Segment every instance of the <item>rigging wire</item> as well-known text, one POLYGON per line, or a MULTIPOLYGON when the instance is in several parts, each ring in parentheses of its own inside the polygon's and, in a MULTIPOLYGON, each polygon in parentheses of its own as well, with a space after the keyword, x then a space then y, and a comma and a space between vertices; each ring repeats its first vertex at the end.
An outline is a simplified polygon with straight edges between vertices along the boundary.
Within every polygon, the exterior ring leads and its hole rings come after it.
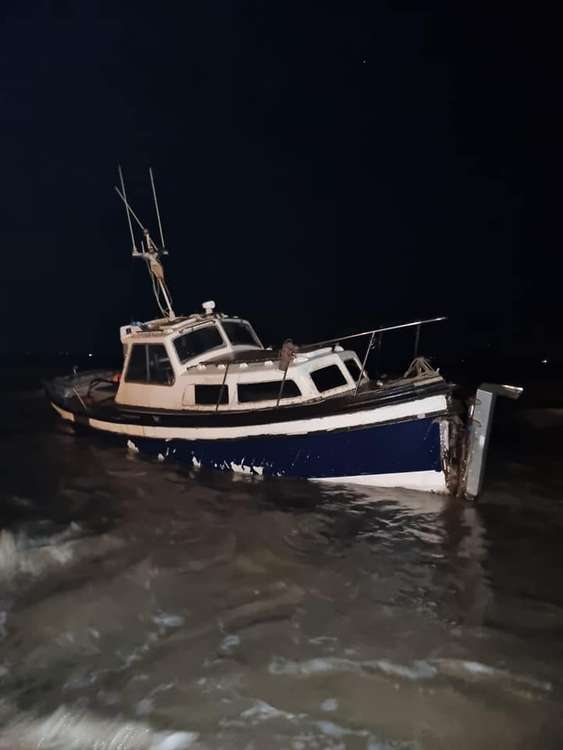
POLYGON ((152 169, 150 171, 151 184, 154 198, 162 245, 162 250, 150 237, 149 233, 133 210, 127 200, 121 167, 119 167, 121 190, 114 184, 115 190, 125 205, 133 246, 133 255, 140 255, 144 257, 151 280, 153 291, 159 310, 163 317, 174 318, 172 298, 164 277, 164 272, 159 257, 164 248, 164 239, 152 169), (146 241, 146 253, 143 249, 143 245, 141 241, 141 254, 136 249, 131 221, 131 216, 141 229, 146 241))

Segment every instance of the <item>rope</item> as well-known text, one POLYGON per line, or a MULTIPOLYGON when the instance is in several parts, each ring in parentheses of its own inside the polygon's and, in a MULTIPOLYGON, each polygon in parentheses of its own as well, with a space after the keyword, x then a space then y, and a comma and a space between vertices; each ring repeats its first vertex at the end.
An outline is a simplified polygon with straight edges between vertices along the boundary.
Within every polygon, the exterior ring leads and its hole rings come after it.
POLYGON ((438 374, 438 371, 433 368, 428 360, 424 356, 420 356, 413 359, 403 377, 406 378, 418 377, 438 374))
MULTIPOLYGON (((151 266, 149 261, 147 259, 147 267, 151 279, 153 290, 157 303, 160 312, 163 317, 167 317, 168 313, 167 309, 163 305, 161 298, 161 293, 158 285, 156 276, 152 270, 151 266)), ((167 293, 170 297, 168 290, 167 289, 167 293)))

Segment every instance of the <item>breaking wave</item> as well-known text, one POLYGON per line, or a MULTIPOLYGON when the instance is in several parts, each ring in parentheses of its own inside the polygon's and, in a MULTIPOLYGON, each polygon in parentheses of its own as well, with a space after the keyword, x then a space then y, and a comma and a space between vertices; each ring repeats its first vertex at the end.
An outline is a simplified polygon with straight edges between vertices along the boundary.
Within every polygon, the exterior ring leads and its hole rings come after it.
POLYGON ((299 662, 282 659, 273 659, 269 666, 270 673, 275 675, 292 676, 308 676, 322 674, 340 674, 351 673, 367 675, 378 673, 385 676, 412 681, 425 681, 441 677, 445 677, 469 684, 478 682, 482 684, 494 682, 496 686, 514 692, 518 692, 518 688, 523 686, 531 690, 542 692, 550 692, 553 688, 552 683, 491 666, 478 662, 449 658, 442 658, 423 660, 416 660, 407 664, 396 663, 387 659, 357 660, 335 657, 322 657, 299 662))
MULTIPOLYGON (((195 744, 198 734, 191 732, 156 732, 144 723, 102 718, 88 711, 62 706, 49 716, 41 718, 33 715, 21 713, 10 719, 5 727, 0 730, 0 750, 95 750, 186 750, 195 744)), ((2 713, 8 712, 4 705, 2 713)))
POLYGON ((94 537, 76 537, 82 531, 77 524, 71 524, 67 530, 51 537, 30 539, 23 534, 14 534, 7 529, 0 530, 0 582, 5 583, 20 576, 29 576, 34 577, 50 573, 66 566, 72 562, 104 556, 109 552, 120 547, 122 543, 118 538, 105 534, 94 537))

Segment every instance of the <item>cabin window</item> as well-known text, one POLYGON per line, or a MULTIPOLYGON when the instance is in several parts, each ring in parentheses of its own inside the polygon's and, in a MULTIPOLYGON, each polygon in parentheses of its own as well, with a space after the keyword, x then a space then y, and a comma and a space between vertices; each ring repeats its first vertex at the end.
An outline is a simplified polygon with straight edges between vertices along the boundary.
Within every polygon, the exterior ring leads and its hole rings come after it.
POLYGON ((346 367, 354 382, 358 383, 356 382, 360 379, 361 370, 357 363, 354 359, 345 359, 344 363, 346 367))
POLYGON ((145 345, 132 345, 127 371, 125 378, 126 382, 147 382, 147 370, 146 347, 145 345))
POLYGON ((178 337, 173 341, 180 362, 183 363, 194 357, 198 356, 206 352, 219 347, 224 346, 224 341, 217 327, 213 325, 200 328, 189 332, 178 337))
POLYGON ((311 377, 317 389, 321 393, 347 384, 345 376, 337 365, 331 365, 311 372, 311 377))
MULTIPOLYGON (((280 389, 282 380, 274 381, 238 384, 238 399, 241 403, 277 400, 280 395, 280 389)), ((283 399, 297 397, 302 395, 296 383, 292 380, 285 380, 281 397, 283 399)))
POLYGON ((238 345, 244 345, 259 346, 258 342, 249 326, 243 323, 235 322, 221 321, 221 324, 230 341, 233 346, 238 345))
POLYGON ((125 382, 148 383, 170 385, 174 382, 174 372, 164 345, 160 344, 133 344, 125 378, 125 382))
POLYGON ((151 383, 171 385, 174 381, 174 373, 164 345, 160 344, 152 345, 152 344, 147 345, 149 365, 149 379, 151 383))
POLYGON ((204 384, 197 384, 194 386, 195 396, 195 403, 201 405, 215 405, 219 402, 221 404, 227 404, 229 400, 228 393, 228 385, 204 384))

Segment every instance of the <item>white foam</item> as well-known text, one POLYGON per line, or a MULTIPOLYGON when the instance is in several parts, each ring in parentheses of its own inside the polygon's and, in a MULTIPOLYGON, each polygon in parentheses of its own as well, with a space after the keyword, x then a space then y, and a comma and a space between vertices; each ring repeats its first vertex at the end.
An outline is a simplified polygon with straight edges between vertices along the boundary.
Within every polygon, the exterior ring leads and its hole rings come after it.
POLYGON ((530 676, 516 673, 500 668, 493 667, 477 661, 469 661, 450 658, 440 658, 433 661, 440 673, 451 678, 462 680, 494 681, 500 686, 510 690, 519 689, 522 685, 529 689, 545 691, 550 691, 554 688, 550 682, 542 681, 530 676))
POLYGON ((332 712, 337 710, 338 706, 338 701, 333 698, 329 698, 322 701, 320 705, 321 710, 325 712, 332 712))
POLYGON ((352 730, 341 726, 331 721, 322 720, 314 723, 320 729, 323 734, 340 739, 348 735, 352 735, 364 737, 368 736, 370 734, 365 730, 352 730))
POLYGON ((298 662, 276 658, 269 664, 269 672, 274 675, 299 677, 326 674, 352 673, 368 675, 378 672, 389 677, 412 681, 431 680, 439 675, 462 680, 497 680, 508 689, 521 685, 544 691, 552 690, 551 683, 538 680, 532 677, 516 674, 489 666, 480 662, 444 658, 440 659, 418 660, 405 664, 394 662, 388 659, 368 660, 356 660, 337 657, 324 657, 298 662))
POLYGON ((269 666, 269 670, 271 674, 282 675, 307 675, 323 673, 355 672, 359 672, 363 669, 361 662, 355 662, 351 660, 334 657, 327 657, 325 658, 317 658, 301 662, 295 662, 283 659, 274 659, 269 666))
POLYGON ((15 536, 7 530, 0 531, 0 581, 6 581, 18 575, 37 576, 50 570, 65 566, 79 559, 101 556, 110 550, 121 546, 121 541, 107 535, 102 535, 98 537, 74 538, 80 527, 72 524, 66 531, 47 539, 42 540, 41 547, 29 540, 23 535, 15 536), (72 538, 68 541, 64 541, 70 534, 72 538))
POLYGON ((185 620, 183 616, 166 613, 162 612, 153 616, 152 620, 157 624, 162 627, 167 628, 175 628, 180 627, 184 624, 185 620))
POLYGON ((477 674, 486 674, 491 675, 495 673, 495 669, 479 662, 465 661, 462 664, 463 668, 472 673, 477 674))
POLYGON ((122 750, 186 750, 196 741, 198 734, 191 732, 153 732, 149 726, 143 723, 104 719, 88 712, 62 707, 46 718, 40 718, 30 715, 19 715, 8 724, 0 733, 0 747, 8 747, 12 750, 35 748, 48 748, 48 750, 98 750, 102 748, 118 748, 122 750))
POLYGON ((163 739, 152 745, 150 750, 183 750, 189 747, 194 743, 198 736, 196 733, 186 732, 176 732, 169 735, 163 739))
POLYGON ((240 644, 240 638, 237 634, 232 634, 226 636, 223 640, 221 646, 221 650, 225 652, 229 653, 240 644))
POLYGON ((438 670, 433 666, 427 662, 421 661, 416 661, 409 665, 398 664, 387 660, 379 660, 370 663, 386 674, 400 677, 411 680, 428 679, 436 676, 438 670))
POLYGON ((438 674, 438 669, 427 661, 416 661, 408 665, 395 663, 385 659, 377 660, 355 660, 336 657, 323 657, 300 662, 295 662, 283 659, 274 659, 269 666, 270 674, 303 676, 326 673, 372 673, 376 671, 389 675, 411 680, 430 679, 438 674))
POLYGON ((274 718, 282 718, 291 719, 295 718, 295 715, 278 709, 264 701, 258 700, 255 705, 246 710, 241 713, 241 718, 252 721, 252 723, 268 720, 274 718))

